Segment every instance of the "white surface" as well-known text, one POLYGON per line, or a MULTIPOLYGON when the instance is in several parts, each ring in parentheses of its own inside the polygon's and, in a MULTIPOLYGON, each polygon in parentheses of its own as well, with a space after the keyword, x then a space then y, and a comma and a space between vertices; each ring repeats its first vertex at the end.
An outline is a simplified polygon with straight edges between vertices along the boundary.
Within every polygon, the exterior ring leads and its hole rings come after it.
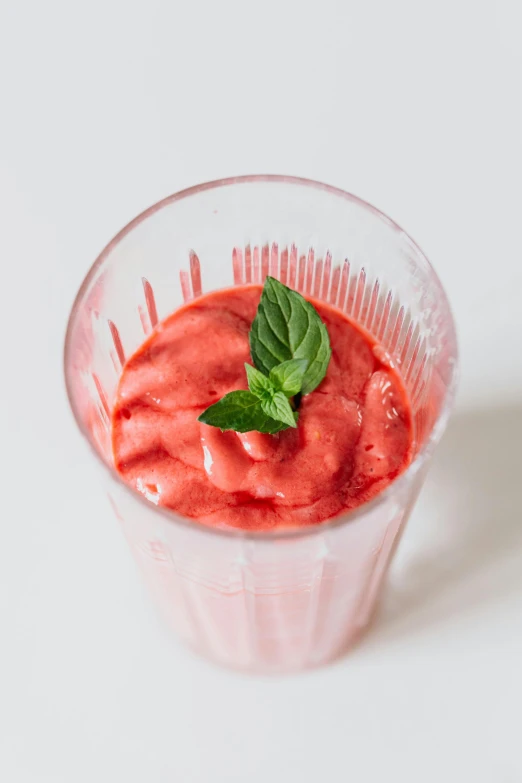
POLYGON ((2 359, 1 410, 2 534, 0 550, 0 779, 7 782, 136 781, 195 783, 315 781, 429 783, 510 783, 521 780, 522 524, 519 499, 522 407, 522 231, 522 87, 519 3, 448 2, 231 2, 65 2, 3 2, 0 12, 0 255, 2 267, 2 359), (247 678, 213 668, 173 645, 152 620, 129 555, 94 474, 83 470, 85 452, 66 408, 61 376, 62 339, 68 310, 81 279, 99 250, 123 224, 151 203, 182 187, 221 176, 257 172, 291 173, 327 181, 365 197, 392 216, 418 240, 439 271, 456 311, 462 352, 462 381, 457 412, 405 537, 381 615, 372 631, 352 656, 327 669, 286 679, 247 678))

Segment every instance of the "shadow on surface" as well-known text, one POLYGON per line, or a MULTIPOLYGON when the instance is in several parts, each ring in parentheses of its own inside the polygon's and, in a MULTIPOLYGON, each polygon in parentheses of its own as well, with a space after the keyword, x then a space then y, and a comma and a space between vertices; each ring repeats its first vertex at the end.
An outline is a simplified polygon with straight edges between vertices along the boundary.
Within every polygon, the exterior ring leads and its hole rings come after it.
POLYGON ((411 550, 409 559, 398 557, 399 564, 392 576, 382 607, 367 638, 368 644, 378 643, 405 633, 415 633, 435 623, 441 623, 492 601, 500 601, 522 588, 522 407, 455 414, 435 456, 426 485, 410 523, 415 528, 405 542, 411 550), (429 534, 418 544, 419 534, 425 524, 430 526, 429 534))

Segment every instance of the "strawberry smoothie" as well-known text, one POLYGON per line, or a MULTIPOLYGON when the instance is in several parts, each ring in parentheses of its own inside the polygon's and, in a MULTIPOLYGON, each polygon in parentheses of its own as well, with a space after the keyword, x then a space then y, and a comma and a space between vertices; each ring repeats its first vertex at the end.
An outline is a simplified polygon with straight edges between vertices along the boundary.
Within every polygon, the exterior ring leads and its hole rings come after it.
POLYGON ((197 421, 200 414, 230 391, 247 389, 245 363, 252 364, 248 336, 260 299, 262 286, 251 285, 213 292, 183 306, 166 319, 127 362, 122 373, 112 415, 114 464, 124 480, 152 502, 211 526, 261 530, 313 525, 356 507, 376 496, 409 465, 413 447, 412 418, 408 398, 399 375, 387 360, 385 352, 369 336, 339 310, 320 301, 310 299, 327 328, 333 353, 325 378, 315 390, 300 400, 298 426, 275 434, 225 432, 197 421))

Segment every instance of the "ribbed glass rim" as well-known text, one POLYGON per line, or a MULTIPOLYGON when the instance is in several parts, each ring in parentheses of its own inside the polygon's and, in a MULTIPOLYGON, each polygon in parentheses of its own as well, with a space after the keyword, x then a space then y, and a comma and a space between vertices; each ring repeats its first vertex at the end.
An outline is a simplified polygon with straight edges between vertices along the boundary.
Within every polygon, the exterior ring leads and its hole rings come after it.
POLYGON ((308 537, 316 533, 322 533, 350 523, 385 504, 391 494, 400 490, 403 485, 409 483, 431 454, 445 429, 454 401, 458 377, 458 353, 454 319, 446 294, 435 270, 420 247, 397 223, 371 204, 346 191, 317 181, 286 175, 261 174, 236 176, 207 182, 187 188, 166 197, 142 212, 119 231, 100 253, 90 268, 81 285, 74 300, 67 324, 64 348, 64 371, 67 396, 73 416, 80 431, 87 441, 95 458, 116 483, 137 502, 142 504, 152 513, 159 514, 168 522, 179 525, 196 532, 220 537, 264 541, 308 537), (72 337, 83 301, 90 289, 91 284, 115 247, 136 227, 160 210, 176 202, 195 195, 203 191, 237 185, 263 182, 289 184, 324 191, 355 204, 371 213, 407 239, 433 276, 439 295, 444 301, 450 323, 455 359, 440 411, 429 436, 406 470, 385 489, 369 502, 321 523, 293 529, 276 529, 265 531, 250 531, 239 528, 220 528, 208 526, 164 507, 156 506, 126 484, 112 465, 107 464, 98 452, 90 432, 83 424, 75 401, 69 374, 71 363, 72 337))

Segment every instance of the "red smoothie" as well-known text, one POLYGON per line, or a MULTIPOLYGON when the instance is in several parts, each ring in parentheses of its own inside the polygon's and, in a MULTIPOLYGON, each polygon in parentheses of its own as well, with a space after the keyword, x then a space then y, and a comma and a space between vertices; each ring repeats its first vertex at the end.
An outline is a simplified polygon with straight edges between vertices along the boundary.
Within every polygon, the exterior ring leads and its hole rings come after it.
POLYGON ((332 354, 326 376, 316 390, 301 399, 297 429, 289 428, 277 434, 225 432, 197 421, 199 415, 228 392, 247 388, 245 363, 252 364, 248 336, 260 299, 262 286, 250 285, 209 293, 182 307, 162 322, 125 365, 119 385, 112 417, 114 463, 124 480, 151 501, 208 525, 256 530, 297 527, 315 524, 356 507, 376 496, 409 465, 413 444, 412 419, 407 395, 398 372, 386 361, 385 353, 369 336, 339 310, 317 300, 310 299, 329 331, 332 354))

